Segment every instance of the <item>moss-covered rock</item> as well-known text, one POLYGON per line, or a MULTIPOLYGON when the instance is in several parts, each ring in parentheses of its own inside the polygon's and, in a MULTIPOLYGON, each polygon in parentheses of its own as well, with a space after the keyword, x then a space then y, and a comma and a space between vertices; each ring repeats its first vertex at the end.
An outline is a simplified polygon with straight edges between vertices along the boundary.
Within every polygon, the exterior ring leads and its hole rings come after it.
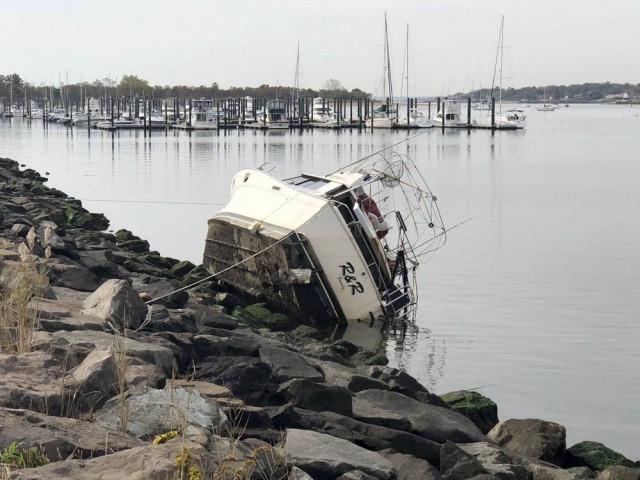
POLYGON ((300 325, 290 332, 291 336, 295 337, 306 338, 311 338, 317 340, 322 340, 323 337, 320 331, 315 328, 311 326, 305 325, 300 325))
POLYGON ((592 441, 583 441, 573 446, 567 450, 567 461, 570 466, 585 466, 595 471, 602 471, 608 467, 621 462, 627 460, 623 455, 611 449, 600 443, 592 441))
POLYGON ((192 271, 196 267, 193 263, 187 260, 184 260, 179 262, 171 267, 171 271, 173 275, 179 278, 183 277, 192 271))
POLYGON ((150 251, 150 246, 148 241, 144 240, 127 240, 129 241, 118 242, 117 246, 125 250, 136 253, 145 253, 150 251))
POLYGON ((171 270, 172 264, 167 258, 163 257, 157 252, 154 251, 143 254, 140 258, 143 262, 147 263, 156 267, 164 269, 171 270))
POLYGON ((440 396, 440 398, 455 410, 471 420, 481 430, 483 434, 487 434, 493 427, 499 423, 497 410, 497 406, 493 401, 477 392, 463 390, 459 391, 450 392, 440 396))
POLYGON ((242 322, 254 328, 265 328, 276 331, 289 330, 291 327, 291 323, 285 314, 277 313, 273 313, 266 308, 264 303, 259 303, 243 307, 238 307, 234 309, 233 314, 236 317, 242 322))

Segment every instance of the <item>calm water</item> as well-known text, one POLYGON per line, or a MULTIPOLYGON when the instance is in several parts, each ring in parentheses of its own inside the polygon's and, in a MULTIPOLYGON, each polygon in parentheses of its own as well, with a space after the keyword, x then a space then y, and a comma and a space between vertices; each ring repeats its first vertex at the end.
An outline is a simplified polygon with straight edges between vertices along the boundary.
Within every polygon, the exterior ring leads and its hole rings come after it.
MULTIPOLYGON (((500 418, 541 418, 567 426, 568 446, 583 440, 598 440, 635 460, 640 459, 640 187, 640 108, 625 106, 573 106, 550 113, 527 109, 529 124, 525 132, 451 131, 429 130, 399 147, 417 162, 438 199, 445 223, 449 228, 468 220, 450 232, 448 242, 420 272, 420 312, 417 327, 400 348, 391 340, 387 351, 393 364, 401 366, 436 393, 475 388, 498 403, 500 418)), ((49 176, 49 184, 81 200, 88 210, 106 213, 114 229, 125 228, 150 241, 152 248, 167 256, 201 262, 207 221, 228 200, 230 179, 237 169, 273 161, 283 177, 303 171, 323 173, 407 137, 407 132, 337 132, 269 133, 245 131, 187 133, 174 131, 152 133, 85 131, 5 119, 0 121, 0 156, 10 157, 49 176)))

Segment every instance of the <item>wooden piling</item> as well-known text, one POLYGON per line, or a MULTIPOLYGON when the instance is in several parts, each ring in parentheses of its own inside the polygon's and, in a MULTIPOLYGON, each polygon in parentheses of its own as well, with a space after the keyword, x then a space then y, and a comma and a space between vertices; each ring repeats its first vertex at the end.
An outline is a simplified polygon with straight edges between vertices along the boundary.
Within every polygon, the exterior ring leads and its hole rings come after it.
POLYGON ((491 126, 492 132, 495 131, 496 127, 495 122, 495 97, 492 97, 491 100, 491 126))

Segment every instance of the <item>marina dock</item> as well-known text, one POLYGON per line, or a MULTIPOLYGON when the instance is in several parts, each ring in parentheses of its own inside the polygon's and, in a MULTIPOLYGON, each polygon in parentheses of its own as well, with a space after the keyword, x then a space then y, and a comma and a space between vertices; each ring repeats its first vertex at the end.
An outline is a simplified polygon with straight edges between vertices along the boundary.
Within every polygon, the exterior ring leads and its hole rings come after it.
MULTIPOLYGON (((125 129, 148 130, 174 129, 187 131, 240 129, 269 130, 297 130, 320 129, 332 130, 355 129, 379 129, 406 130, 422 128, 449 128, 501 130, 513 130, 521 127, 499 120, 494 98, 484 118, 472 117, 471 98, 461 99, 437 98, 433 101, 418 103, 418 99, 410 99, 390 105, 384 100, 367 98, 347 99, 305 98, 286 100, 251 98, 201 99, 189 98, 151 99, 141 98, 112 97, 96 99, 87 99, 86 105, 69 107, 65 110, 45 100, 41 101, 42 108, 25 109, 24 118, 37 121, 62 123, 79 128, 94 128, 109 131, 125 129), (387 120, 383 122, 378 120, 386 116, 387 120)), ((524 119, 524 112, 517 110, 524 119)))

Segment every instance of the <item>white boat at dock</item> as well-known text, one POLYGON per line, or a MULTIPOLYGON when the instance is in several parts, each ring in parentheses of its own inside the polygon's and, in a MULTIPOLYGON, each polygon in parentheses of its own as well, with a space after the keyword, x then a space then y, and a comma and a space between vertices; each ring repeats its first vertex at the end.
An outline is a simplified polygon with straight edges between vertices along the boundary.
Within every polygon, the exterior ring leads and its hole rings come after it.
POLYGON ((509 130, 524 129, 527 124, 526 116, 522 110, 516 109, 509 109, 502 113, 502 85, 503 79, 502 70, 504 46, 504 17, 502 15, 499 33, 499 37, 496 54, 494 72, 491 91, 493 91, 497 80, 498 83, 499 96, 496 109, 492 114, 490 109, 488 114, 482 117, 474 119, 472 123, 475 128, 487 128, 503 130, 509 130))
POLYGON ((402 128, 432 128, 434 124, 433 120, 428 118, 424 113, 416 108, 411 108, 408 116, 400 117, 397 122, 396 126, 402 128))
POLYGON ((285 101, 283 100, 274 99, 266 101, 265 109, 258 113, 258 125, 270 129, 288 129, 290 125, 289 121, 286 117, 285 101))
POLYGON ((216 105, 213 100, 201 99, 192 99, 186 107, 182 120, 177 128, 182 128, 198 130, 208 130, 217 129, 219 118, 224 115, 224 109, 216 105))
POLYGON ((435 127, 442 127, 444 123, 444 128, 466 128, 469 126, 466 120, 463 120, 461 113, 461 104, 459 100, 455 99, 442 99, 439 110, 433 120, 435 127))
POLYGON ((312 105, 312 122, 319 123, 325 123, 329 122, 334 119, 333 112, 329 104, 328 99, 321 97, 313 98, 312 105))
POLYGON ((552 111, 556 110, 557 106, 554 104, 545 104, 541 105, 536 105, 536 109, 539 111, 552 111))
POLYGON ((99 122, 107 120, 107 117, 100 113, 99 108, 95 111, 83 112, 75 112, 72 116, 72 125, 78 128, 87 128, 96 126, 99 122))
POLYGON ((398 118, 396 125, 397 127, 406 129, 417 128, 430 128, 434 126, 434 121, 417 108, 417 98, 414 104, 409 93, 409 58, 409 26, 407 23, 405 49, 405 63, 403 69, 404 73, 400 91, 402 96, 403 92, 403 88, 405 88, 406 108, 399 107, 399 111, 404 113, 404 116, 398 118))
POLYGON ((123 118, 118 119, 114 118, 115 119, 109 119, 97 122, 95 127, 99 129, 107 130, 126 129, 141 128, 138 123, 136 123, 133 119, 123 118))
POLYGON ((445 242, 446 232, 439 214, 435 196, 431 193, 414 163, 404 155, 389 154, 383 151, 325 175, 302 174, 283 180, 274 175, 274 166, 240 170, 232 179, 231 197, 227 205, 209 220, 203 264, 213 274, 219 274, 218 279, 243 291, 261 292, 269 305, 295 319, 312 324, 333 338, 341 338, 372 351, 378 347, 390 323, 413 321, 417 306, 413 273, 427 253, 431 253, 445 242))

